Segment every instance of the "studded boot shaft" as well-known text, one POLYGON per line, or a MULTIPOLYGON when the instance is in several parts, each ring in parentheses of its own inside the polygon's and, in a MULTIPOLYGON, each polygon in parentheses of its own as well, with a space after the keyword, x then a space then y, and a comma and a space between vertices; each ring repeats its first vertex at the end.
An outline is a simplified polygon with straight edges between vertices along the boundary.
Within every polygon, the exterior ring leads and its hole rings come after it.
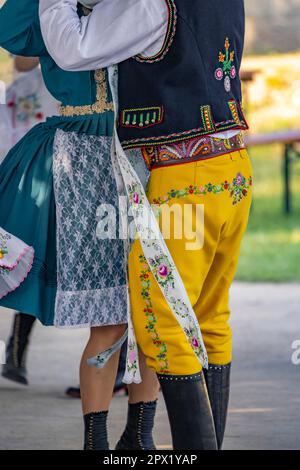
POLYGON ((230 380, 231 364, 221 366, 215 365, 209 365, 209 369, 204 371, 204 374, 209 396, 213 414, 215 427, 218 446, 218 449, 221 450, 225 432, 228 408, 230 392, 230 380))
POLYGON ((116 450, 155 450, 155 446, 152 433, 154 424, 155 412, 156 414, 157 401, 147 403, 143 402, 128 405, 128 409, 127 424, 124 432, 116 447, 116 450))
POLYGON ((103 411, 99 412, 95 412, 84 415, 84 424, 85 428, 84 435, 84 450, 109 450, 108 438, 107 433, 107 421, 108 411, 103 411))
POLYGON ((168 412, 174 450, 217 450, 217 445, 213 417, 203 372, 198 374, 183 376, 158 375, 158 376, 168 412))

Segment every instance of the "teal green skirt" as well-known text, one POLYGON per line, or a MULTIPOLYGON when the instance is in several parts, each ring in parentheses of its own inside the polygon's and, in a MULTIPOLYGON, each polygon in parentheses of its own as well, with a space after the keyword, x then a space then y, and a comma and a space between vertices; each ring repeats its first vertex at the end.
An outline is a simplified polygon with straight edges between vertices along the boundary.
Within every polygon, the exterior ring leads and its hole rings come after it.
POLYGON ((57 285, 56 250, 56 216, 52 173, 54 140, 57 129, 61 129, 66 132, 98 136, 111 136, 113 132, 114 117, 112 111, 99 116, 74 118, 56 117, 50 118, 45 122, 34 127, 8 154, 0 166, 0 226, 9 232, 18 237, 35 249, 35 257, 33 267, 27 278, 17 290, 9 294, 0 301, 0 306, 9 308, 35 316, 45 325, 53 325, 55 301, 57 285))

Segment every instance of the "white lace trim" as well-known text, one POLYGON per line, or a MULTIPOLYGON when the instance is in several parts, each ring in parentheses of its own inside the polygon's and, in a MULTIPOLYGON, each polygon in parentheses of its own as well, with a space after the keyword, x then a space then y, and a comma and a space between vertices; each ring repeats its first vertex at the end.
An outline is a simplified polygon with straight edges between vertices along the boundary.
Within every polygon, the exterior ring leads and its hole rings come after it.
POLYGON ((126 307, 127 301, 127 285, 121 287, 92 290, 68 292, 58 291, 56 298, 55 317, 55 326, 60 327, 79 327, 91 327, 123 324, 127 324, 127 311, 126 307))

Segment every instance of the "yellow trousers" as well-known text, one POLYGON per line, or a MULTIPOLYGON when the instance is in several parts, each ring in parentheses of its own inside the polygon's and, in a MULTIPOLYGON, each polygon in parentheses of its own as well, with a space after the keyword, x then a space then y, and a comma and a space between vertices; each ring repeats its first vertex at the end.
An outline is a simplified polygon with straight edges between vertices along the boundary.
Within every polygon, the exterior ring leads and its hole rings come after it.
MULTIPOLYGON (((152 170, 148 190, 148 199, 163 208, 166 203, 172 210, 170 235, 165 240, 181 276, 200 325, 210 364, 223 365, 231 363, 232 347, 231 330, 228 322, 230 317, 229 302, 229 290, 236 271, 241 241, 247 225, 252 195, 252 176, 251 162, 245 149, 210 159, 160 168, 152 170), (195 239, 199 243, 190 248, 191 240, 187 240, 184 229, 178 236, 178 227, 184 227, 183 214, 185 219, 191 217, 190 224, 195 232, 195 239), (201 204, 204 208, 204 229, 196 224, 197 208, 201 204)), ((199 372, 201 367, 183 331, 166 302, 158 285, 151 272, 142 252, 140 241, 136 240, 133 245, 129 259, 130 294, 133 320, 139 346, 146 357, 148 366, 160 374, 187 375, 199 372)), ((163 210, 160 216, 160 224, 167 233, 163 210)))

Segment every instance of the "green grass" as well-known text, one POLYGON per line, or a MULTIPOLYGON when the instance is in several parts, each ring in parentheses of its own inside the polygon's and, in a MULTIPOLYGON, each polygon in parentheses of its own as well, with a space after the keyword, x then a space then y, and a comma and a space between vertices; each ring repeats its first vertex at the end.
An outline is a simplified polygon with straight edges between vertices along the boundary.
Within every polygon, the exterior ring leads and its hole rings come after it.
POLYGON ((291 215, 285 215, 283 211, 283 187, 281 154, 282 148, 277 146, 254 149, 251 153, 254 171, 254 200, 247 233, 243 242, 238 270, 237 279, 245 281, 300 281, 300 159, 295 161, 292 172, 293 210, 291 215))

